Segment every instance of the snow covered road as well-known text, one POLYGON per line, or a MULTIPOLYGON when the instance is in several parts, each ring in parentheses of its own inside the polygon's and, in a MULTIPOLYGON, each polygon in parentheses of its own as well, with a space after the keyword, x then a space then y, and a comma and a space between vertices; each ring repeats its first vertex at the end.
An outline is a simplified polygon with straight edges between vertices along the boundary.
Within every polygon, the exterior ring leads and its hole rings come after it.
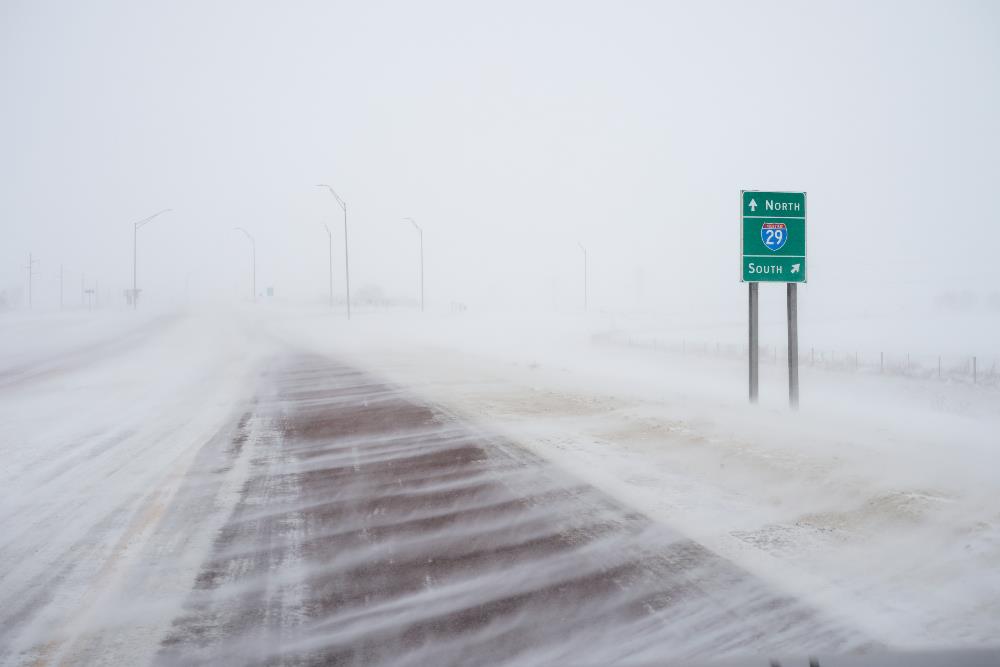
POLYGON ((506 439, 479 430, 405 392, 321 355, 305 355, 271 337, 250 335, 223 318, 168 318, 139 326, 124 337, 141 341, 134 346, 91 345, 72 358, 91 360, 27 374, 4 390, 4 415, 8 422, 0 552, 0 659, 7 664, 245 664, 283 661, 330 664, 537 664, 719 655, 728 653, 851 649, 869 642, 865 636, 768 586, 683 536, 648 520, 506 439))
MULTIPOLYGON (((655 401, 634 390, 643 374, 605 375, 599 389, 571 347, 533 362, 533 347, 517 340, 510 347, 530 360, 506 363, 461 348, 371 335, 373 322, 344 325, 325 316, 238 312, 73 322, 0 360, 10 382, 0 387, 3 468, 0 477, 0 664, 523 664, 640 662, 736 655, 830 653, 907 644, 919 631, 981 647, 995 621, 990 470, 966 471, 980 444, 978 427, 952 431, 965 458, 938 465, 933 486, 920 483, 933 452, 917 439, 900 471, 865 474, 862 460, 884 455, 865 423, 823 434, 823 414, 783 422, 762 441, 752 412, 727 407, 726 434, 706 414, 726 401, 700 397, 718 378, 655 401), (960 512, 982 528, 950 552, 940 526, 960 512)), ((891 442, 907 430, 895 425, 875 433, 891 442)), ((627 359, 604 359, 634 372, 627 359)), ((933 438, 937 421, 919 425, 933 438)))
MULTIPOLYGON (((16 664, 55 662, 74 654, 76 641, 96 628, 119 623, 121 609, 113 595, 125 578, 150 571, 144 553, 165 546, 149 542, 176 504, 176 492, 189 474, 201 448, 221 436, 225 440, 233 412, 250 397, 244 390, 255 369, 255 345, 244 331, 225 318, 137 317, 126 323, 108 318, 73 320, 60 316, 57 327, 46 321, 28 331, 37 331, 42 342, 27 337, 17 347, 17 371, 4 375, 12 380, 0 388, 0 420, 4 424, 0 476, 0 662, 16 664)), ((211 535, 218 513, 207 508, 183 517, 189 544, 211 535)), ((199 564, 202 552, 190 552, 170 565, 175 577, 185 578, 185 569, 199 564)))
POLYGON ((236 439, 252 460, 249 479, 158 659, 164 663, 248 664, 272 661, 369 665, 530 664, 606 664, 617 661, 802 650, 838 651, 862 646, 865 637, 774 591, 702 547, 622 507, 513 444, 475 430, 392 387, 320 356, 282 357, 268 373, 270 391, 255 402, 254 412, 236 439))
POLYGON ((882 644, 899 650, 996 646, 1000 616, 1000 475, 994 461, 1000 444, 1000 412, 996 389, 963 384, 802 369, 803 397, 799 412, 788 412, 782 367, 762 365, 761 405, 746 405, 746 362, 675 354, 664 350, 618 349, 594 343, 601 332, 628 324, 614 315, 583 319, 541 315, 527 320, 495 316, 404 319, 387 314, 354 324, 350 333, 320 317, 303 314, 273 324, 284 336, 321 353, 335 349, 452 412, 512 440, 655 521, 679 531, 790 594, 846 619, 882 644))

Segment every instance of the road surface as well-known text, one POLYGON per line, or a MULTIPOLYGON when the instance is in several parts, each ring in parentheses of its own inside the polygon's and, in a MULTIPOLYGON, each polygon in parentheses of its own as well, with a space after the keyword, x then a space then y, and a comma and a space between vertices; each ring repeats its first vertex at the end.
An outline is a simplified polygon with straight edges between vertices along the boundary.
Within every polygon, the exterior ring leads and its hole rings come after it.
POLYGON ((96 554, 68 548, 45 577, 20 583, 0 580, 9 598, 0 610, 0 657, 7 664, 283 664, 306 665, 598 664, 728 655, 850 651, 870 643, 863 634, 776 590, 690 540, 623 507, 523 449, 346 364, 320 356, 289 352, 272 356, 256 379, 253 397, 228 425, 199 449, 170 494, 152 494, 108 514, 107 523, 119 525, 117 544, 96 554), (93 562, 85 592, 59 603, 60 567, 72 579, 75 552, 93 562))

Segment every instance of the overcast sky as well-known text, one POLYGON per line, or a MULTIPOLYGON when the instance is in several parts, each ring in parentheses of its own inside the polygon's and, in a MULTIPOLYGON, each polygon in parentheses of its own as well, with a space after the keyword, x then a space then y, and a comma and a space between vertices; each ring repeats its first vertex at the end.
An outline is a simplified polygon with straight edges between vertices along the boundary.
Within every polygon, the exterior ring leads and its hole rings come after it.
POLYGON ((343 219, 334 199, 314 184, 331 183, 348 203, 352 286, 379 285, 390 297, 413 298, 417 292, 417 232, 401 218, 413 216, 425 230, 428 302, 442 308, 453 302, 577 306, 580 300, 581 242, 589 251, 593 303, 688 309, 692 303, 740 316, 738 195, 741 187, 808 191, 810 280, 801 297, 834 310, 844 303, 863 308, 885 299, 918 300, 942 291, 969 288, 985 296, 1000 289, 1000 218, 996 194, 1000 173, 1000 4, 993 2, 670 3, 666 2, 65 2, 0 0, 0 289, 20 293, 29 251, 38 259, 39 298, 54 303, 60 264, 78 296, 80 275, 119 296, 131 284, 132 222, 167 207, 174 208, 139 233, 139 282, 151 299, 183 291, 239 299, 247 290, 247 242, 232 227, 245 226, 257 239, 258 283, 290 298, 321 299, 326 295, 327 237, 321 223, 332 224, 335 289, 343 290, 343 219))

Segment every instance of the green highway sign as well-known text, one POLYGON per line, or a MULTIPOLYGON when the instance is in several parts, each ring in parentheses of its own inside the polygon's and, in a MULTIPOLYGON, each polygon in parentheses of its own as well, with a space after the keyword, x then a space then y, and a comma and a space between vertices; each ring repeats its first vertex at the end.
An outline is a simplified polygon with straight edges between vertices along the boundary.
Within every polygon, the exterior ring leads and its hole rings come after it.
POLYGON ((806 192, 777 192, 741 190, 741 282, 806 282, 807 277, 806 248, 806 192))

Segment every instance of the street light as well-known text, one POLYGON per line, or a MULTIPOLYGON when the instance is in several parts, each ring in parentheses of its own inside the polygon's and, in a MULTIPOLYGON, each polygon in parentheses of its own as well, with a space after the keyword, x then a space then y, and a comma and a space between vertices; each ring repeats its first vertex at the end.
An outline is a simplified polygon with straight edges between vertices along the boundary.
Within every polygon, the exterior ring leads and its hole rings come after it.
POLYGON ((421 312, 424 312, 424 271, 423 248, 423 233, 422 229, 412 217, 405 217, 404 220, 409 220, 419 234, 420 242, 420 298, 421 312))
POLYGON ((350 319, 350 309, 351 305, 350 298, 349 265, 348 237, 347 220, 347 207, 346 203, 334 190, 330 185, 324 184, 318 184, 317 187, 326 188, 331 193, 343 210, 344 216, 345 255, 345 278, 347 314, 347 318, 350 319))
POLYGON ((32 253, 29 252, 29 260, 27 265, 28 283, 28 304, 29 310, 32 306, 33 281, 34 273, 34 265, 40 262, 38 260, 33 258, 32 253))
POLYGON ((583 253, 583 275, 584 297, 584 310, 587 311, 588 305, 588 293, 587 250, 579 241, 578 244, 583 253))
POLYGON ((332 234, 328 225, 324 221, 323 225, 328 235, 328 241, 329 273, 329 302, 331 309, 333 306, 333 294, 332 249, 332 234))
POLYGON ((133 280, 132 301, 134 311, 137 307, 138 294, 137 289, 137 233, 138 229, 144 226, 160 215, 173 210, 168 208, 160 211, 148 217, 134 223, 133 254, 133 280))
POLYGON ((241 227, 235 227, 234 230, 241 231, 251 243, 251 293, 252 301, 256 301, 255 273, 256 269, 255 262, 255 241, 253 236, 245 229, 241 227))

